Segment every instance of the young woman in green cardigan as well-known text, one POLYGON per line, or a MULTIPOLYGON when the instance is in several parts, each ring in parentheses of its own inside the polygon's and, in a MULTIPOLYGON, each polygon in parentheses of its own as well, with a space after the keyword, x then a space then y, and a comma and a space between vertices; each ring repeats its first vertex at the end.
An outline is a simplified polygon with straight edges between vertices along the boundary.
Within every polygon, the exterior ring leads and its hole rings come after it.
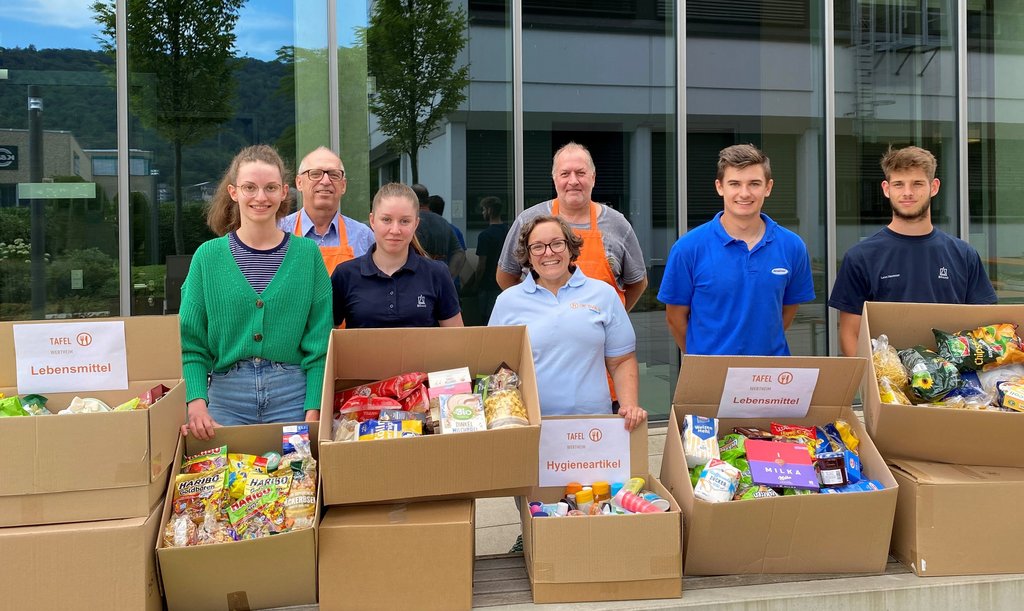
POLYGON ((180 320, 183 367, 187 398, 187 422, 182 431, 202 439, 213 438, 216 426, 318 420, 327 344, 331 330, 332 304, 331 284, 315 242, 278 230, 277 221, 289 212, 288 179, 283 161, 273 147, 258 145, 245 148, 235 157, 221 181, 207 215, 207 223, 218 237, 198 247, 182 289, 180 320))

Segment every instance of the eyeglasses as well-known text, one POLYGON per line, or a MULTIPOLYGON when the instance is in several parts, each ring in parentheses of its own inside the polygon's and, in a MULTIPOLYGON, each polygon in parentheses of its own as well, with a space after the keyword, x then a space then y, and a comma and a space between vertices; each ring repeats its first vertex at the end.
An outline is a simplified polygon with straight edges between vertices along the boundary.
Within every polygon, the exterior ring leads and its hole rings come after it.
MULTIPOLYGON (((261 189, 260 187, 252 183, 246 183, 236 186, 246 197, 255 197, 261 189)), ((282 192, 282 185, 275 183, 271 183, 262 187, 263 192, 269 197, 273 197, 282 192)))
POLYGON ((549 243, 533 243, 528 245, 529 253, 535 256, 541 256, 550 248, 551 252, 555 254, 565 251, 568 242, 564 239, 557 239, 549 243))
POLYGON ((309 169, 300 173, 303 174, 307 174, 310 179, 314 181, 320 181, 325 174, 327 174, 330 180, 334 182, 339 182, 345 178, 345 171, 332 169, 331 170, 315 169, 309 169))

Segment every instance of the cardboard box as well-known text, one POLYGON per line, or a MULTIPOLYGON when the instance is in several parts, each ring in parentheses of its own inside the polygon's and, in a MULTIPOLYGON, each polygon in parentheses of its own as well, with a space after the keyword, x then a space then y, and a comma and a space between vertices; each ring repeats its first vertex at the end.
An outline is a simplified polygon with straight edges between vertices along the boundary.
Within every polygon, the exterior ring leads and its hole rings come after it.
POLYGON ((647 488, 670 502, 670 510, 665 513, 535 518, 530 515, 528 501, 557 502, 564 494, 564 487, 534 488, 520 504, 525 560, 535 603, 599 601, 678 598, 682 591, 681 515, 679 506, 660 482, 649 473, 646 423, 630 434, 630 469, 633 476, 644 477, 647 488))
MULTIPOLYGON (((177 316, 116 318, 124 322, 129 384, 128 390, 90 391, 81 394, 100 399, 113 407, 162 383, 172 390, 147 410, 113 413, 0 418, 0 527, 147 516, 164 495, 181 425, 185 419, 185 390, 181 378, 181 356, 177 316)), ((0 391, 8 395, 18 394, 13 332, 14 326, 36 322, 0 323, 0 391)), ((47 393, 49 410, 56 412, 66 407, 76 393, 47 393)))
POLYGON ((714 575, 760 573, 882 573, 886 567, 897 494, 896 483, 857 416, 851 411, 851 403, 865 365, 861 358, 684 356, 673 401, 662 464, 662 481, 682 507, 685 520, 685 575, 714 575), (808 413, 805 418, 720 419, 719 437, 738 425, 768 429, 773 420, 795 425, 822 425, 840 418, 848 422, 858 438, 863 478, 879 480, 886 488, 879 491, 838 494, 817 494, 713 503, 694 498, 680 432, 684 415, 690 414, 717 417, 728 370, 732 368, 810 368, 819 370, 808 413))
POLYGON ((407 609, 447 611, 472 608, 474 548, 474 503, 468 499, 402 504, 332 507, 327 510, 320 529, 319 552, 320 609, 382 610, 407 609))
MULTIPOLYGON (((882 455, 887 458, 901 458, 958 464, 1024 467, 1024 455, 1017 448, 1024 433, 1024 414, 1014 413, 882 404, 873 365, 870 360, 862 392, 866 427, 882 455)), ((885 333, 891 345, 899 350, 920 344, 934 350, 936 346, 932 328, 953 332, 996 323, 1024 324, 1024 305, 964 305, 867 302, 864 307, 859 338, 858 355, 870 356, 870 339, 885 333)), ((1024 332, 1024 325, 1017 331, 1024 332)))
POLYGON ((345 329, 332 332, 327 358, 320 427, 320 449, 324 503, 330 505, 393 501, 506 496, 520 494, 538 482, 537 455, 540 430, 540 411, 532 353, 525 326, 511 327, 418 328, 384 329, 345 329), (493 373, 504 361, 520 375, 522 393, 531 426, 441 435, 357 442, 333 442, 332 416, 335 391, 409 372, 430 372, 467 366, 473 375, 493 373))
MULTIPOLYGON (((316 603, 316 547, 317 527, 257 539, 191 547, 167 548, 162 546, 162 535, 156 546, 162 588, 169 611, 182 610, 194 611, 211 610, 259 609, 316 603)), ((227 444, 229 452, 261 455, 269 451, 281 452, 283 423, 218 428, 214 440, 204 441, 188 436, 183 454, 190 455, 227 444)), ((168 494, 161 515, 161 534, 171 515, 172 494, 168 494)), ((310 423, 310 442, 315 439, 317 423, 310 423)), ((319 495, 315 525, 320 521, 319 495)), ((313 455, 317 456, 317 444, 311 443, 313 455)), ((174 465, 182 463, 180 453, 174 465)))
POLYGON ((899 487, 899 492, 892 538, 892 554, 920 576, 1024 573, 1024 522, 1014 518, 1014 509, 1024 505, 1024 469, 1010 467, 966 466, 903 460, 896 460, 889 463, 899 487))
POLYGON ((0 558, 4 559, 4 576, 0 581, 0 609, 52 609, 93 611, 97 609, 124 609, 158 611, 162 609, 153 551, 159 528, 161 505, 153 507, 147 517, 53 525, 0 528, 0 558))

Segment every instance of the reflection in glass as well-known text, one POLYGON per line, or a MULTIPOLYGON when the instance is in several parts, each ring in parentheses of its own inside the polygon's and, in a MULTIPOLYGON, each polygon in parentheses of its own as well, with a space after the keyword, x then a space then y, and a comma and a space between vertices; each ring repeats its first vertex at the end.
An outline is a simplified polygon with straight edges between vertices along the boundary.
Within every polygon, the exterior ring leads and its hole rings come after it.
POLYGON ((93 36, 99 31, 83 8, 15 0, 5 3, 0 32, 7 47, 0 47, 0 320, 10 320, 119 315, 116 166, 95 168, 93 162, 116 145, 115 91, 113 77, 114 58, 97 50, 93 36))
POLYGON ((818 3, 758 3, 759 11, 738 12, 730 4, 707 1, 687 2, 687 228, 693 228, 710 220, 724 205, 715 188, 718 152, 731 144, 753 143, 769 156, 775 185, 762 211, 781 225, 801 236, 810 254, 816 294, 815 302, 802 304, 786 336, 793 355, 827 355, 825 319, 826 282, 824 127, 824 72, 822 42, 822 17, 818 3))
POLYGON ((967 10, 968 24, 968 173, 971 229, 970 240, 988 266, 989 274, 1001 303, 1024 303, 1024 246, 1021 239, 1024 210, 1020 194, 1020 164, 1024 154, 1024 90, 1020 76, 1024 59, 1024 1, 970 3, 967 10))
POLYGON ((555 197, 551 173, 553 152, 571 140, 587 146, 597 167, 592 201, 604 203, 626 216, 636 232, 648 271, 649 286, 629 316, 637 335, 637 352, 641 376, 641 404, 656 418, 666 415, 678 369, 678 352, 667 330, 663 306, 655 299, 668 250, 676 238, 675 103, 676 42, 674 4, 654 1, 582 3, 567 1, 523 2, 524 192, 526 208, 555 197))

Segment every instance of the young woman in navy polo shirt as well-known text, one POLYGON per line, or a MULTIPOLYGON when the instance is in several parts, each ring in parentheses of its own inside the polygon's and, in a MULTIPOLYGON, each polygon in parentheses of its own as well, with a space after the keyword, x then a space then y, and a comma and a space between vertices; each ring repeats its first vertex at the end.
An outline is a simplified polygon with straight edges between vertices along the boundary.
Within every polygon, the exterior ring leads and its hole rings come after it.
POLYGON ((369 218, 376 244, 364 255, 339 265, 332 274, 335 326, 343 324, 348 328, 463 326, 459 298, 447 266, 443 263, 426 257, 415 238, 419 217, 418 199, 410 187, 399 183, 390 183, 381 187, 374 197, 369 218))

